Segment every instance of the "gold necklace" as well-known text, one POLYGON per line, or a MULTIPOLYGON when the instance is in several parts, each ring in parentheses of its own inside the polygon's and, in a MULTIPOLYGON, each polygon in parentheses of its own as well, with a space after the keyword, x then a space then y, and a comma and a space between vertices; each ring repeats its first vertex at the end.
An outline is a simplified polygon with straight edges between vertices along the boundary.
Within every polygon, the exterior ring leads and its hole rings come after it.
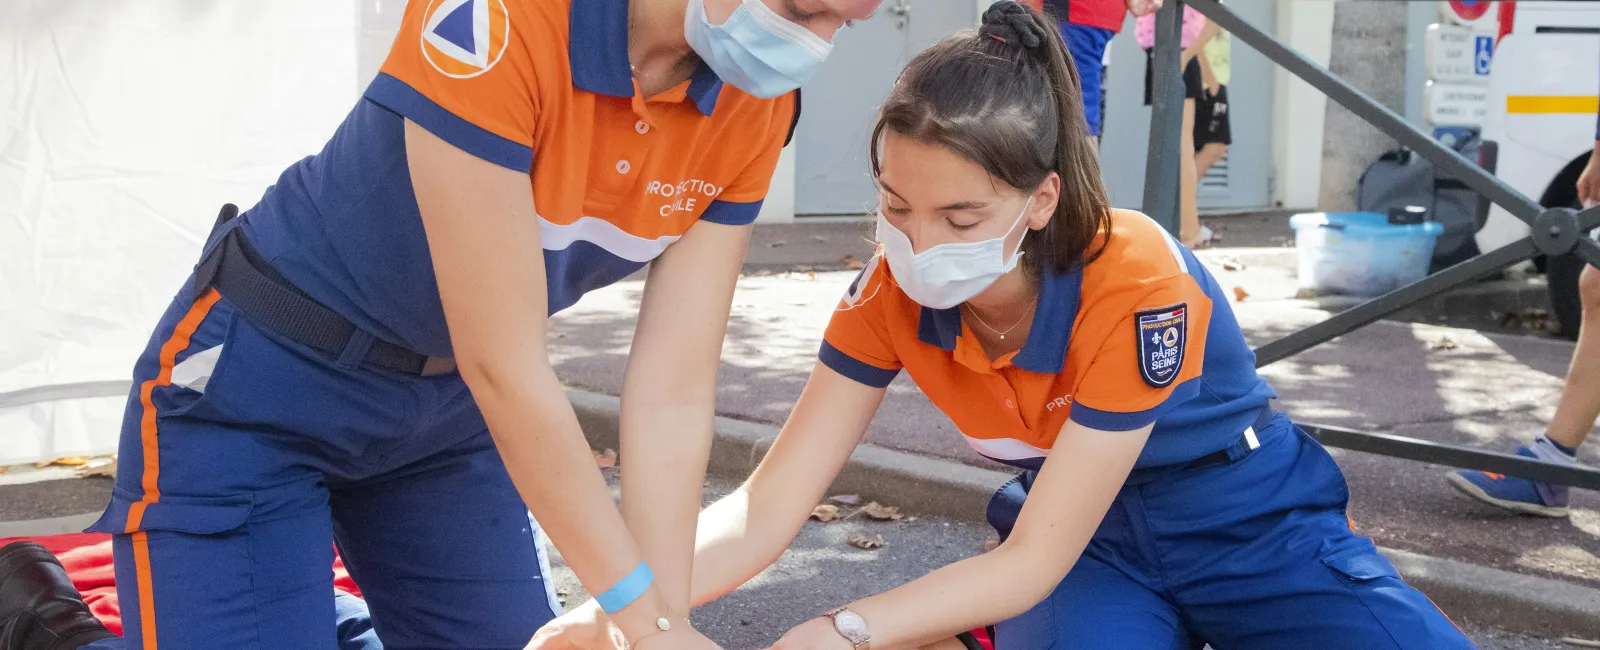
POLYGON ((1000 340, 1005 340, 1007 334, 1014 330, 1033 313, 1037 305, 1036 301, 1027 311, 1027 312, 1014 323, 1003 331, 996 329, 984 321, 970 305, 962 304, 967 308, 967 312, 980 324, 985 328, 998 335, 1000 340))

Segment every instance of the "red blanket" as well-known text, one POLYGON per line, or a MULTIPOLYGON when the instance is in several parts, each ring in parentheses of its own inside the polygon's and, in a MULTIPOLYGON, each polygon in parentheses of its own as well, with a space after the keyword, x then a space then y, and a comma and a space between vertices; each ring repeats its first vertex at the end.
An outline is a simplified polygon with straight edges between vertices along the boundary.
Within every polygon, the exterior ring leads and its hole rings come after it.
MULTIPOLYGON (((31 541, 41 544, 58 558, 95 616, 113 633, 122 635, 122 625, 113 569, 111 535, 96 533, 84 533, 37 537, 0 538, 0 547, 19 541, 31 541)), ((336 554, 332 567, 335 580, 335 588, 360 597, 360 592, 336 554)))

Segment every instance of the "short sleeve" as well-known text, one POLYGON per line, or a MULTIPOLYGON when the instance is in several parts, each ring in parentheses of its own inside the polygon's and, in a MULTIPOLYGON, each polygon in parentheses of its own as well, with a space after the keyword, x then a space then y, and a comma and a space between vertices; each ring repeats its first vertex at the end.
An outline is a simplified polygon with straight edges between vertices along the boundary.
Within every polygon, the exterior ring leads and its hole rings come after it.
POLYGON ((760 151, 718 195, 701 216, 701 220, 731 225, 744 225, 754 221, 767 194, 780 156, 798 115, 799 107, 798 90, 776 99, 765 128, 759 136, 760 151))
POLYGON ((1152 424, 1171 407, 1193 398, 1199 392, 1198 382, 1191 381, 1201 375, 1212 305, 1210 299, 1189 274, 1180 274, 1146 286, 1137 300, 1123 301, 1121 315, 1095 353, 1077 391, 1069 419, 1094 429, 1109 431, 1133 430, 1152 424))
POLYGON ((886 387, 898 374, 902 366, 892 344, 887 322, 888 294, 890 288, 881 256, 875 256, 852 282, 827 326, 818 359, 834 371, 868 386, 886 387))
POLYGON ((364 94, 366 98, 409 119, 445 141, 484 160, 524 173, 531 169, 535 126, 538 109, 535 63, 550 47, 566 51, 543 17, 528 6, 533 3, 505 3, 468 0, 439 0, 409 3, 393 47, 380 72, 364 94))

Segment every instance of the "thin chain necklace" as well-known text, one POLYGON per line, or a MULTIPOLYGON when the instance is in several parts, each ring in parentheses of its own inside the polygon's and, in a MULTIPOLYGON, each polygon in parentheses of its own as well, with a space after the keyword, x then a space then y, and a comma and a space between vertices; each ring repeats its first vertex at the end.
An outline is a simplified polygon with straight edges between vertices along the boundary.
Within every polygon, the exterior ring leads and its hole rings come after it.
POLYGON ((1007 335, 1014 330, 1033 313, 1037 305, 1036 301, 1029 308, 1025 314, 1009 327, 1002 331, 995 328, 984 321, 970 305, 963 304, 967 309, 967 313, 973 317, 982 326, 998 336, 1001 341, 1005 340, 1007 335))

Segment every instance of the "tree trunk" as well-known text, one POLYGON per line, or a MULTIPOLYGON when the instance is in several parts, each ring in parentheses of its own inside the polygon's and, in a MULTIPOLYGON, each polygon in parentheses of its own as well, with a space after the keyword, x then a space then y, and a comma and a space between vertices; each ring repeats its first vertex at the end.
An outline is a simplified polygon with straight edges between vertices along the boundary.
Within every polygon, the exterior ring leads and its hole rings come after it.
MULTIPOLYGON (((1406 69, 1406 3, 1383 0, 1341 0, 1335 3, 1330 68, 1333 73, 1397 112, 1404 112, 1406 69)), ((1330 99, 1325 119, 1322 158, 1322 181, 1319 194, 1319 208, 1325 211, 1349 211, 1355 209, 1356 186, 1361 173, 1384 152, 1396 148, 1397 142, 1330 99)))

